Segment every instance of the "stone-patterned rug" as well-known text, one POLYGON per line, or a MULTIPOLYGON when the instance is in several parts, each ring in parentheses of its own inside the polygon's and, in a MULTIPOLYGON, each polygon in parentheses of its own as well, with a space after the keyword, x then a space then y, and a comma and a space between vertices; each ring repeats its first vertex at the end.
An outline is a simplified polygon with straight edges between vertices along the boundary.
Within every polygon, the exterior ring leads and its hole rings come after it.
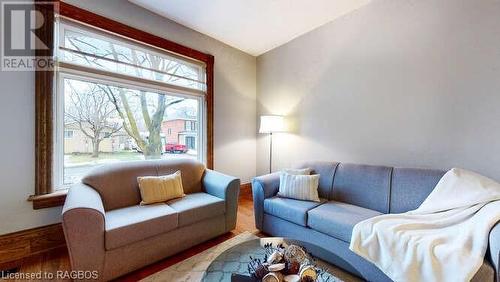
MULTIPOLYGON (((211 248, 169 267, 145 278, 140 281, 151 282, 168 282, 172 281, 179 282, 195 282, 202 281, 203 278, 207 269, 215 258, 228 249, 244 242, 260 238, 249 232, 244 232, 211 248)), ((358 278, 351 275, 333 266, 328 266, 328 272, 335 276, 329 282, 351 282, 363 281, 358 278)), ((215 279, 218 281, 221 279, 215 279)))

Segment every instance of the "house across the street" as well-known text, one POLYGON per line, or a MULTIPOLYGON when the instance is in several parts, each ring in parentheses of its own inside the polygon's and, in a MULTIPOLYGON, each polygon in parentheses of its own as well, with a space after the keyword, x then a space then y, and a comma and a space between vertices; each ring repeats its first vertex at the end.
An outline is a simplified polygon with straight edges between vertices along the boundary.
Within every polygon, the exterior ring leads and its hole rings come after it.
MULTIPOLYGON (((92 153, 93 149, 92 140, 84 134, 77 124, 66 124, 64 131, 64 154, 83 153, 92 153)), ((99 146, 99 152, 112 153, 131 149, 133 142, 129 135, 123 130, 111 134, 108 132, 103 132, 104 136, 99 146)))
POLYGON ((186 145, 187 149, 196 150, 197 139, 197 119, 194 117, 184 116, 186 117, 178 117, 170 119, 163 121, 162 126, 162 132, 166 138, 167 144, 179 144, 186 145))

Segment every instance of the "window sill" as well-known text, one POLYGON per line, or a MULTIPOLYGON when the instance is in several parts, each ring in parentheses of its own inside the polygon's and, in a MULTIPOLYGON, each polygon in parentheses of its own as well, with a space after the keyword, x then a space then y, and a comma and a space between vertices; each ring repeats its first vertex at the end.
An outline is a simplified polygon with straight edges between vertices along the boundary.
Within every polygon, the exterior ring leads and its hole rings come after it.
POLYGON ((62 206, 64 203, 66 198, 67 192, 67 190, 61 190, 49 194, 41 195, 33 195, 28 198, 28 201, 31 201, 33 204, 33 209, 35 210, 54 207, 62 206))

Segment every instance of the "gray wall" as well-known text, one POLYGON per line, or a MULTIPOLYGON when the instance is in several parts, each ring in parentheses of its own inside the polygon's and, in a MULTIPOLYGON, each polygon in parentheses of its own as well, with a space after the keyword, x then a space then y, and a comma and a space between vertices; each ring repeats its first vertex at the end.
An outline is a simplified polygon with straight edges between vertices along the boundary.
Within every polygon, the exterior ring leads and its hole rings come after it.
MULTIPOLYGON (((215 55, 215 134, 214 139, 215 169, 241 178, 244 183, 256 174, 256 144, 255 140, 256 124, 255 118, 256 108, 256 58, 206 36, 147 11, 124 0, 113 0, 99 1, 95 0, 73 1, 68 2, 102 15, 210 54, 215 55)), ((34 191, 34 74, 27 72, 0 72, 0 127, 2 131, 0 141, 2 152, 0 159, 0 234, 49 224, 60 221, 60 208, 46 209, 35 212, 26 200, 34 191)))
MULTIPOLYGON (((500 0, 375 0, 371 3, 257 58, 257 78, 258 114, 267 113, 288 115, 292 133, 275 135, 275 169, 289 166, 300 160, 333 160, 385 165, 436 168, 461 167, 474 170, 500 180, 500 0)), ((268 140, 266 136, 258 136, 258 174, 265 173, 268 168, 268 140)))

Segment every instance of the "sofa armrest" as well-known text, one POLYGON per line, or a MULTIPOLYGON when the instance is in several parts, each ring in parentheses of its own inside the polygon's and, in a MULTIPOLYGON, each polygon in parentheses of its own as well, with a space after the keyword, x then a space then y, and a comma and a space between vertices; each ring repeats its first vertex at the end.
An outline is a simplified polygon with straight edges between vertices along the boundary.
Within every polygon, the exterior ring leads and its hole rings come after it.
POLYGON ((203 187, 207 193, 217 197, 225 200, 226 216, 226 231, 233 230, 236 226, 237 211, 238 205, 238 200, 240 188, 240 179, 233 177, 211 170, 207 169, 205 172, 203 179, 203 187))
POLYGON ((63 227, 70 258, 71 266, 73 270, 82 271, 97 271, 100 278, 104 275, 103 271, 105 254, 105 212, 100 195, 92 187, 80 183, 74 185, 69 189, 63 209, 62 214, 62 219, 63 227))
POLYGON ((500 222, 497 222, 495 226, 491 229, 489 236, 489 255, 490 261, 495 271, 495 275, 496 279, 495 281, 500 282, 500 222))
POLYGON ((256 177, 252 181, 252 190, 254 206, 254 212, 256 228, 262 230, 263 223, 264 209, 264 199, 272 197, 277 194, 279 187, 279 173, 274 173, 256 177))

